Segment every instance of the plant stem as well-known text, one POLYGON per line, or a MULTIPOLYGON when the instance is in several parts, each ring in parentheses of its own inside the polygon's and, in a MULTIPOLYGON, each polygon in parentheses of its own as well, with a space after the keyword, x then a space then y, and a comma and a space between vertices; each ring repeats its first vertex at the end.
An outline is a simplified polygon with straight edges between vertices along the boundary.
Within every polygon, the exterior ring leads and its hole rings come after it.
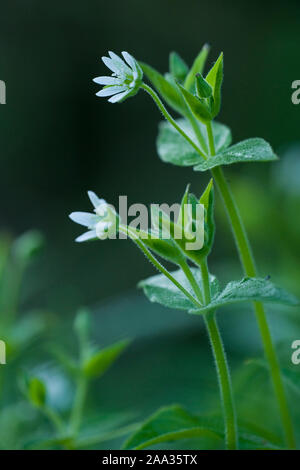
POLYGON ((86 397, 87 389, 87 379, 81 374, 78 379, 76 392, 72 411, 70 421, 70 426, 72 434, 76 436, 77 432, 78 433, 81 421, 83 409, 86 397))
POLYGON ((201 304, 203 304, 203 298, 202 294, 201 289, 195 278, 191 269, 186 260, 183 260, 180 266, 183 271, 184 272, 194 291, 201 304))
POLYGON ((167 277, 178 289, 182 291, 185 296, 194 304, 201 307, 203 305, 195 298, 182 286, 156 258, 152 254, 145 245, 133 231, 128 227, 121 224, 119 226, 119 231, 127 235, 134 241, 149 260, 156 268, 159 271, 167 277))
MULTIPOLYGON (((294 432, 283 381, 281 376, 279 363, 273 343, 263 304, 260 302, 254 302, 254 309, 264 348, 265 355, 269 365, 273 385, 279 408, 285 435, 286 442, 289 448, 294 449, 296 446, 294 432)), ((233 195, 221 167, 216 167, 211 170, 212 174, 217 185, 227 212, 231 227, 244 271, 247 276, 254 277, 257 275, 255 263, 251 248, 245 228, 233 195)), ((215 154, 215 149, 211 123, 208 123, 207 128, 211 157, 215 154)))
MULTIPOLYGON (((208 333, 215 361, 217 372, 224 417, 226 440, 226 445, 229 450, 234 450, 238 448, 237 426, 235 409, 231 383, 230 373, 222 340, 215 316, 215 312, 211 311, 204 316, 205 323, 208 333)), ((206 305, 210 303, 211 299, 209 276, 206 259, 204 259, 200 265, 200 268, 202 276, 203 290, 205 303, 206 305)))
POLYGON ((206 155, 201 150, 185 132, 180 127, 173 118, 168 112, 157 94, 152 88, 147 85, 143 83, 140 87, 145 90, 152 98, 156 104, 163 115, 178 132, 186 139, 201 156, 202 158, 206 160, 206 155))
POLYGON ((59 434, 63 432, 64 428, 64 424, 58 413, 51 408, 45 405, 42 408, 42 410, 45 415, 52 423, 59 434))

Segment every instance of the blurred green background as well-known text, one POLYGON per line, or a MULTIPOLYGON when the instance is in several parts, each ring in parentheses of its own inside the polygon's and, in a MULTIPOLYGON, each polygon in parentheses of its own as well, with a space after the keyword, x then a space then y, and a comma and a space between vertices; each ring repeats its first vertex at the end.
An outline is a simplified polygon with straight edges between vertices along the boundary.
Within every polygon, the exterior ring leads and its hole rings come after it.
MULTIPOLYGON (((112 105, 94 95, 100 88, 91 81, 93 77, 107 74, 100 57, 110 50, 118 52, 125 50, 163 72, 168 69, 168 53, 176 49, 189 65, 205 41, 211 44, 210 65, 222 49, 225 56, 225 77, 223 91, 223 105, 219 120, 232 128, 234 142, 256 136, 266 138, 282 158, 279 163, 231 166, 226 172, 232 184, 258 260, 260 275, 268 276, 296 294, 300 294, 299 279, 300 140, 299 131, 300 108, 291 103, 291 82, 300 78, 299 44, 300 4, 295 1, 267 2, 154 0, 150 3, 130 0, 126 2, 74 1, 43 3, 34 0, 16 1, 1 5, 0 30, 0 77, 7 85, 7 105, 0 107, 0 231, 15 237, 32 228, 42 231, 46 241, 44 252, 31 266, 21 285, 20 313, 39 308, 51 315, 49 337, 73 347, 72 333, 65 333, 78 307, 88 304, 95 313, 95 336, 101 345, 129 335, 138 339, 102 383, 100 405, 96 391, 94 405, 104 409, 127 409, 145 415, 161 405, 179 401, 201 412, 217 398, 217 392, 212 361, 206 339, 198 321, 149 303, 134 289, 139 280, 153 273, 151 266, 129 241, 119 240, 77 245, 73 240, 82 230, 67 218, 73 210, 91 210, 86 192, 89 188, 117 206, 119 195, 128 195, 128 203, 174 202, 179 200, 187 183, 191 182, 194 193, 200 193, 208 179, 206 174, 193 173, 191 169, 165 165, 157 158, 155 142, 160 115, 148 96, 143 93, 121 105, 112 105)), ((244 359, 262 353, 250 305, 234 311, 221 320, 232 366, 241 366, 244 359)), ((211 270, 224 282, 242 275, 221 202, 217 199, 217 233, 214 252, 210 261, 211 270)), ((286 313, 283 308, 275 308, 271 316, 272 329, 281 349, 282 361, 289 365, 290 343, 300 335, 297 312, 286 313)), ((268 405, 257 402, 253 391, 255 415, 249 404, 250 388, 246 388, 243 404, 246 413, 278 425, 272 409, 272 392, 268 405)), ((34 367, 44 356, 35 357, 31 350, 28 360, 34 367)))

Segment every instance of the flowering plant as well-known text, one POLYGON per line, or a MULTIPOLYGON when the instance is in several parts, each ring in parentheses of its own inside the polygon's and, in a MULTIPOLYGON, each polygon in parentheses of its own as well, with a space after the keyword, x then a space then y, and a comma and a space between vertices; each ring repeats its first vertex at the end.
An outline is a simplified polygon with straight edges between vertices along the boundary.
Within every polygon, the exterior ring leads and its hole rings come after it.
MULTIPOLYGON (((128 234, 160 273, 139 283, 149 300, 173 308, 184 310, 193 315, 200 315, 203 319, 209 336, 216 365, 223 415, 224 427, 220 428, 188 413, 179 407, 173 407, 159 411, 138 429, 125 444, 125 448, 142 448, 165 441, 169 423, 169 440, 187 435, 191 437, 201 435, 224 439, 227 449, 243 448, 245 441, 238 429, 234 397, 232 392, 230 371, 216 317, 217 310, 225 305, 241 302, 253 302, 254 307, 278 403, 286 447, 295 448, 295 437, 279 366, 264 309, 264 303, 273 302, 297 306, 298 300, 283 289, 276 286, 268 279, 257 277, 255 263, 246 232, 233 195, 224 175, 222 166, 240 162, 250 162, 273 161, 277 159, 270 145, 261 138, 252 138, 231 146, 231 133, 228 127, 214 120, 221 110, 221 91, 223 79, 223 53, 219 56, 204 78, 203 72, 209 49, 205 44, 190 69, 176 52, 171 54, 169 72, 163 75, 145 63, 139 62, 126 52, 122 53, 126 63, 111 51, 103 60, 113 73, 112 77, 98 77, 93 81, 105 87, 96 95, 102 97, 110 96, 109 101, 113 103, 124 101, 127 97, 135 95, 141 88, 149 94, 167 121, 160 124, 157 144, 158 154, 163 161, 180 166, 193 166, 194 170, 203 172, 210 169, 213 178, 199 199, 190 193, 188 187, 182 199, 180 216, 174 223, 164 213, 154 213, 155 224, 154 229, 156 236, 150 239, 142 230, 118 224, 118 230, 128 234), (245 275, 243 279, 231 282, 222 290, 216 277, 209 273, 207 259, 213 246, 215 226, 213 217, 214 199, 214 184, 220 192, 231 226, 245 275), (184 233, 190 235, 199 231, 198 221, 202 220, 203 238, 200 244, 187 250, 186 239, 175 236, 179 228, 184 228, 184 233), (201 204, 204 212, 196 217, 193 212, 185 212, 184 207, 188 203, 195 208, 201 204), (172 262, 180 269, 171 272, 158 260, 157 256, 172 262), (181 119, 174 119, 164 105, 163 100, 171 108, 181 115, 181 119), (170 237, 166 241, 165 228, 170 228, 170 237), (143 81, 144 75, 153 87, 143 81)), ((71 213, 72 220, 88 227, 90 231, 76 240, 81 241, 93 238, 105 238, 117 225, 118 215, 113 211, 109 210, 107 204, 93 195, 91 199, 97 214, 71 213), (100 214, 98 208, 104 206, 105 212, 100 214)), ((257 442, 257 435, 251 443, 257 442)), ((261 441, 257 447, 264 447, 261 441)))

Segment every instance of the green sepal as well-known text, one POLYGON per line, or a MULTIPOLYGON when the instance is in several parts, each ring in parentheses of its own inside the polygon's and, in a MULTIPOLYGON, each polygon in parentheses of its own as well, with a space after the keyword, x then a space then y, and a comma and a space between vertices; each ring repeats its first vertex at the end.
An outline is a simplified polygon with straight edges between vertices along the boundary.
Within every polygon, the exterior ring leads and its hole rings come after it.
POLYGON ((204 98, 206 99, 211 97, 213 93, 212 87, 210 85, 203 77, 200 73, 197 73, 195 78, 196 88, 196 92, 198 97, 200 98, 204 98))
POLYGON ((179 113, 185 116, 187 109, 186 104, 182 96, 177 87, 173 84, 157 71, 152 67, 144 63, 140 63, 141 66, 144 73, 159 93, 169 106, 179 113))
POLYGON ((208 44, 205 44, 195 59, 193 64, 185 80, 184 84, 184 88, 190 92, 194 92, 195 90, 195 75, 198 73, 203 73, 204 68, 210 48, 208 44))
MULTIPOLYGON (((158 255, 162 258, 175 264, 179 266, 184 259, 183 254, 172 238, 164 238, 163 234, 160 230, 155 228, 150 230, 146 232, 129 226, 130 231, 137 237, 139 238, 146 247, 158 255)), ((151 207, 151 217, 152 223, 154 222, 153 217, 153 207, 151 207)), ((129 237, 130 235, 129 231, 128 233, 129 237)))
POLYGON ((197 119, 204 123, 209 123, 212 119, 212 115, 208 105, 205 99, 203 99, 199 98, 188 91, 181 85, 177 81, 177 85, 181 92, 187 104, 194 115, 197 119))
POLYGON ((213 90, 212 113, 212 118, 216 117, 220 110, 221 104, 221 90, 223 79, 223 53, 221 53, 219 57, 215 63, 206 76, 206 80, 213 90))

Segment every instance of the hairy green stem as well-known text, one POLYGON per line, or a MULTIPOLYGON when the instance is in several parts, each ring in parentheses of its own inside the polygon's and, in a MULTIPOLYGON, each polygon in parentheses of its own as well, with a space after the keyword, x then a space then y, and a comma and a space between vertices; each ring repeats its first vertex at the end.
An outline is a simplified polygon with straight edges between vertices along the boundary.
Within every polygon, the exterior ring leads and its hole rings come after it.
POLYGON ((203 298, 200 286, 199 285, 196 280, 192 271, 186 260, 183 260, 180 266, 183 271, 185 274, 197 297, 201 303, 202 305, 203 303, 203 298))
POLYGON ((119 224, 119 231, 130 237, 134 241, 149 260, 156 268, 159 271, 167 277, 178 289, 182 291, 185 296, 194 304, 201 307, 203 305, 195 298, 175 279, 169 272, 155 257, 140 239, 136 233, 132 231, 129 227, 119 224))
POLYGON ((168 112, 157 94, 152 88, 147 85, 143 83, 140 87, 145 90, 152 98, 156 104, 163 115, 171 124, 193 147, 202 157, 202 158, 206 159, 207 157, 206 156, 186 133, 180 127, 173 118, 168 112))
MULTIPOLYGON (((296 446, 293 426, 283 382, 281 375, 279 363, 273 343, 264 307, 261 302, 254 302, 254 309, 264 348, 265 355, 268 362, 274 389, 278 404, 286 442, 289 448, 294 449, 296 446)), ((247 276, 254 277, 257 275, 255 263, 251 248, 245 228, 233 195, 224 175, 221 167, 216 167, 211 170, 212 174, 217 185, 227 212, 231 227, 244 271, 247 276)), ((207 126, 211 157, 215 154, 215 149, 211 123, 210 122, 207 126)))
MULTIPOLYGON (((226 445, 229 450, 234 450, 238 448, 238 437, 236 417, 229 367, 227 362, 226 355, 217 323, 214 311, 207 313, 204 317, 205 323, 208 333, 215 361, 217 372, 224 418, 226 441, 226 445)), ((205 303, 206 305, 210 303, 211 299, 209 276, 206 259, 204 259, 200 265, 200 268, 202 276, 203 290, 205 303)))

